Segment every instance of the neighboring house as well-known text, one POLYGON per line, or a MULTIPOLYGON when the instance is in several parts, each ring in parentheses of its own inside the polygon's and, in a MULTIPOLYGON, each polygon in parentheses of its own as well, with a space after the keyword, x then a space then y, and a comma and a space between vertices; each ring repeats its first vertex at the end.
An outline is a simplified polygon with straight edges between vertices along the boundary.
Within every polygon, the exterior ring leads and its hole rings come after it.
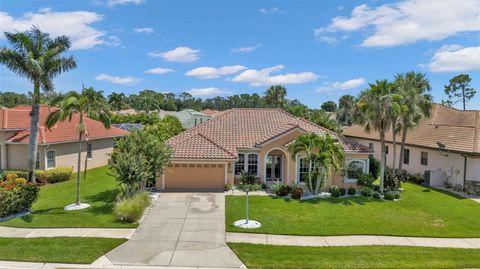
POLYGON ((123 115, 136 115, 137 113, 144 112, 142 111, 136 111, 135 109, 131 108, 129 109, 120 110, 116 111, 116 114, 123 115))
MULTIPOLYGON (((47 130, 44 123, 48 115, 53 108, 42 105, 40 108, 40 126, 38 140, 37 169, 48 169, 58 167, 71 167, 76 171, 77 164, 78 144, 78 135, 77 126, 79 117, 77 115, 73 116, 72 121, 65 121, 57 123, 51 130, 47 130)), ((0 169, 5 170, 26 170, 28 167, 28 150, 31 106, 18 106, 18 107, 7 109, 0 109, 0 169)), ((87 118, 83 119, 87 127, 89 139, 87 148, 85 148, 85 141, 83 145, 82 161, 88 154, 88 167, 92 168, 105 165, 109 159, 108 154, 112 152, 115 137, 126 136, 128 132, 115 127, 107 129, 100 122, 87 118)))
POLYGON ((164 117, 168 115, 175 116, 177 112, 175 111, 168 111, 160 109, 160 110, 152 112, 150 113, 156 113, 160 116, 159 117, 163 119, 164 117))
MULTIPOLYGON (((300 135, 309 132, 314 132, 320 135, 328 133, 338 138, 345 150, 347 163, 353 163, 362 168, 364 172, 368 173, 368 155, 372 152, 369 148, 351 140, 340 136, 326 129, 301 118, 296 117, 280 109, 258 108, 250 109, 231 109, 220 113, 205 123, 192 128, 168 140, 168 144, 173 148, 173 159, 160 179, 156 183, 157 189, 176 190, 199 189, 223 189, 225 184, 232 184, 242 171, 248 171, 256 174, 262 183, 281 182, 285 184, 300 183, 304 182, 309 168, 303 152, 293 156, 289 152, 287 146, 300 135)), ((343 187, 348 187, 357 180, 345 178, 339 174, 332 174, 326 183, 327 187, 333 184, 343 187)))
POLYGON ((185 129, 188 129, 203 123, 211 119, 213 117, 205 115, 199 112, 192 109, 185 109, 183 110, 178 112, 173 115, 178 118, 182 125, 185 129))
POLYGON ((210 109, 205 109, 199 112, 205 115, 213 117, 221 111, 210 109))
MULTIPOLYGON (((434 104, 431 117, 421 120, 416 128, 409 130, 406 140, 405 154, 403 160, 403 168, 411 173, 420 173, 425 176, 432 186, 442 186, 446 180, 453 185, 459 184, 463 186, 480 183, 480 110, 471 110, 463 111, 438 104, 434 104)), ((375 132, 366 133, 362 126, 355 125, 344 129, 343 134, 363 144, 368 145, 373 149, 375 158, 380 159, 380 149, 379 134, 375 132)), ((393 156, 391 132, 387 132, 386 137, 388 149, 387 158, 387 165, 392 166, 393 156)), ((399 160, 401 136, 397 134, 397 163, 399 160)))

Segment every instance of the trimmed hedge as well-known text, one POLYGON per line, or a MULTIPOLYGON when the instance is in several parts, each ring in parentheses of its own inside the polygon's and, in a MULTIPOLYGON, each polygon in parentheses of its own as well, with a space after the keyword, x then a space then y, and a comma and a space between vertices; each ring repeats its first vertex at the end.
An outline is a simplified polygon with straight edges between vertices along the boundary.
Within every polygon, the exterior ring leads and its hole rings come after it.
POLYGON ((24 212, 30 209, 32 205, 37 198, 38 192, 38 187, 30 183, 24 178, 19 177, 13 173, 7 173, 5 176, 6 180, 0 182, 0 218, 24 212))
MULTIPOLYGON (((47 170, 35 170, 36 179, 38 183, 54 183, 66 181, 71 179, 73 174, 72 168, 68 167, 60 167, 47 170)), ((6 176, 9 174, 16 174, 19 178, 23 178, 28 179, 28 171, 6 170, 2 172, 3 176, 2 179, 6 181, 6 176)))

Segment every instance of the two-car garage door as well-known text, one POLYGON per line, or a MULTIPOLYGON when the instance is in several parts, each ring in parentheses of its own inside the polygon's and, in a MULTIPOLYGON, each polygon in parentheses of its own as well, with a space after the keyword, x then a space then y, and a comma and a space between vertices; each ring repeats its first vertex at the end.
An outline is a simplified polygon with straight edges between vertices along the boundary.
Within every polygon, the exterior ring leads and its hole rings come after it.
POLYGON ((212 164, 190 163, 174 163, 165 168, 164 176, 164 186, 165 190, 222 190, 224 189, 226 173, 225 164, 212 164))

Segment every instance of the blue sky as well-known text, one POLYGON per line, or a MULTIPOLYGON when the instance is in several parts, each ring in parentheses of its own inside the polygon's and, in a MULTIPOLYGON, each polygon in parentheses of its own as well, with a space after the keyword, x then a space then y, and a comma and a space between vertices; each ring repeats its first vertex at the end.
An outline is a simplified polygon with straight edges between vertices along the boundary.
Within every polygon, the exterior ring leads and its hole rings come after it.
MULTIPOLYGON (((425 0, 385 1, 167 1, 137 0, 35 1, 13 1, 2 0, 0 4, 0 31, 24 30, 33 24, 54 35, 69 35, 72 41, 71 53, 77 58, 78 68, 55 79, 56 90, 61 92, 81 88, 82 83, 96 88, 108 94, 113 91, 131 94, 143 89, 151 89, 161 92, 189 92, 198 97, 224 96, 241 93, 263 93, 273 82, 285 85, 288 91, 288 98, 296 98, 314 109, 327 100, 336 100, 343 94, 355 95, 377 79, 392 79, 396 73, 413 70, 425 72, 431 81, 435 101, 439 102, 444 98, 443 87, 451 77, 460 73, 470 74, 473 86, 479 93, 467 106, 470 110, 480 108, 480 0, 449 0, 433 1, 425 0)), ((29 82, 1 66, 0 91, 26 92, 33 88, 29 82)), ((9 46, 2 36, 0 46, 9 46)))

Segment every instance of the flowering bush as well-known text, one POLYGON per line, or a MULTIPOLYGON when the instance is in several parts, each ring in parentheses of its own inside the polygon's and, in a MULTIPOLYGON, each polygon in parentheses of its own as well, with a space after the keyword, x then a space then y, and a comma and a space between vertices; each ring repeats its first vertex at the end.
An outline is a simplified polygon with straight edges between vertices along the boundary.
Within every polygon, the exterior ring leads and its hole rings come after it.
POLYGON ((24 212, 30 209, 32 204, 37 198, 38 188, 30 183, 24 178, 19 177, 15 174, 11 173, 6 176, 4 181, 0 181, 0 218, 11 215, 19 213, 24 212))

